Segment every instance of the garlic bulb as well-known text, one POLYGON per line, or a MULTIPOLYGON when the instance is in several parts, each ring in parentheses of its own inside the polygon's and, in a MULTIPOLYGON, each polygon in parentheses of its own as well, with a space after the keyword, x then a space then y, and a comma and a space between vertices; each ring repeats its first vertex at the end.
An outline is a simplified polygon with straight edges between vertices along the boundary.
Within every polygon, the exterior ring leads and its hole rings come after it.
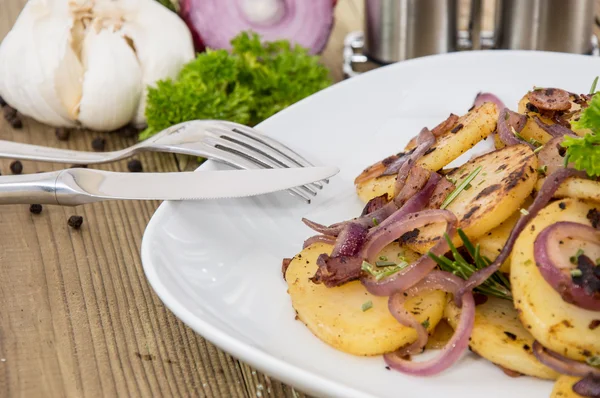
POLYGON ((0 94, 6 102, 23 114, 46 124, 58 127, 81 126, 101 131, 114 130, 131 122, 139 127, 145 124, 144 110, 147 87, 162 79, 175 78, 182 66, 194 58, 192 37, 185 23, 175 14, 153 0, 29 0, 12 29, 0 45, 0 94))

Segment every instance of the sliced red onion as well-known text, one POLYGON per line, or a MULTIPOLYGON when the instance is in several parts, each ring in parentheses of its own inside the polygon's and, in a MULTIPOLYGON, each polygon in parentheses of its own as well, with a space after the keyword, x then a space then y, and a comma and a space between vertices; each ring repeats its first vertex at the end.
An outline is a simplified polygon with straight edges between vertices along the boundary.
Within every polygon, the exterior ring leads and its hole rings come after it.
POLYGON ((547 142, 538 153, 539 164, 546 167, 545 174, 549 175, 559 169, 564 168, 564 158, 561 154, 560 148, 565 149, 560 145, 564 138, 565 137, 556 137, 547 142))
POLYGON ((414 165, 435 143, 436 139, 429 129, 423 128, 417 137, 417 146, 410 156, 408 160, 402 164, 398 172, 394 190, 395 194, 399 193, 403 187, 410 172, 414 165))
POLYGON ((600 376, 588 375, 581 380, 574 384, 572 388, 574 392, 584 397, 595 398, 600 397, 600 376))
POLYGON ((531 143, 521 140, 514 134, 513 129, 518 133, 520 133, 524 127, 527 120, 526 116, 509 110, 508 108, 503 108, 499 114, 497 126, 497 132, 500 139, 505 145, 509 146, 521 144, 525 144, 534 149, 534 147, 531 143))
POLYGON ((539 117, 535 116, 534 119, 536 123, 540 128, 553 137, 564 137, 565 135, 574 137, 578 137, 572 130, 562 125, 557 123, 549 125, 543 122, 539 117))
POLYGON ((336 237, 335 236, 323 235, 315 235, 305 240, 303 244, 303 249, 304 249, 317 242, 329 244, 334 245, 336 241, 336 237))
POLYGON ((561 374, 572 376, 583 377, 591 374, 597 377, 600 377, 600 369, 578 361, 565 357, 542 346, 538 341, 534 341, 532 348, 532 350, 535 356, 540 362, 561 374))
POLYGON ((361 217, 372 213, 380 209, 386 205, 389 201, 387 192, 385 194, 375 197, 369 200, 363 209, 362 214, 361 212, 361 217))
POLYGON ((396 167, 395 164, 400 160, 401 160, 400 164, 406 160, 405 154, 403 153, 387 156, 386 158, 371 165, 362 171, 354 180, 354 184, 357 185, 371 179, 376 178, 380 176, 385 174, 390 167, 396 167))
POLYGON ((455 185, 446 178, 441 178, 434 191, 431 196, 430 200, 426 208, 435 209, 439 209, 442 204, 450 193, 456 188, 455 185))
POLYGON ((525 227, 552 198, 554 194, 562 182, 571 177, 585 177, 587 173, 569 168, 562 168, 549 175, 544 182, 533 202, 528 208, 526 213, 521 216, 513 228, 501 252, 491 265, 472 274, 466 283, 465 288, 471 290, 486 281, 493 273, 497 271, 510 254, 517 238, 525 227))
POLYGON ((381 175, 384 176, 397 174, 399 170, 406 161, 410 158, 410 153, 411 155, 413 151, 409 151, 396 158, 390 163, 388 164, 386 168, 381 175))
POLYGON ((331 257, 325 253, 318 256, 317 261, 318 268, 314 276, 310 279, 312 282, 317 284, 322 283, 329 287, 334 287, 339 286, 356 279, 360 278, 362 259, 360 256, 345 256, 331 257))
MULTIPOLYGON (((452 239, 457 223, 457 218, 453 213, 447 210, 425 210, 416 213, 407 209, 411 201, 409 201, 404 207, 384 221, 381 225, 369 232, 365 246, 363 256, 373 262, 378 253, 386 246, 406 233, 430 224, 441 222, 447 223, 446 232, 452 239)), ((370 293, 379 296, 389 296, 396 292, 403 292, 415 285, 428 275, 437 265, 426 253, 416 261, 390 277, 378 280, 368 275, 363 275, 360 280, 370 293)), ((440 239, 430 251, 439 256, 445 254, 449 249, 446 239, 440 239)))
POLYGON ((476 108, 487 102, 490 102, 496 104, 498 110, 501 110, 505 108, 505 106, 503 102, 495 95, 491 93, 485 92, 481 92, 476 95, 473 105, 476 108))
POLYGON ((302 222, 310 228, 319 233, 324 235, 333 236, 337 237, 344 227, 341 223, 330 226, 326 226, 307 219, 302 217, 302 222))
POLYGON ((529 92, 528 96, 529 102, 540 110, 553 111, 565 111, 571 109, 571 104, 569 98, 570 96, 568 92, 564 90, 556 88, 541 88, 529 92))
MULTIPOLYGON (((463 306, 458 324, 452 337, 441 351, 441 354, 431 360, 420 362, 416 362, 404 359, 403 351, 386 354, 384 356, 385 361, 391 368, 407 374, 418 376, 429 376, 441 373, 458 361, 467 348, 469 343, 469 339, 474 324, 475 312, 475 304, 472 293, 468 291, 463 294, 462 299, 463 306)), ((438 289, 456 294, 460 290, 464 283, 461 279, 456 276, 446 272, 440 271, 432 271, 418 286, 423 286, 422 290, 427 291, 427 289, 438 289)), ((398 310, 392 296, 389 304, 392 314, 399 314, 398 310)), ((409 320, 401 315, 399 320, 397 316, 396 318, 401 322, 409 320)), ((415 291, 420 289, 415 286, 415 291)))
POLYGON ((366 227, 354 222, 349 222, 344 228, 337 238, 336 243, 331 253, 331 257, 347 256, 349 257, 356 256, 362 249, 366 239, 368 230, 366 227))
POLYGON ((298 0, 181 0, 182 16, 203 46, 213 49, 231 49, 230 41, 242 31, 252 31, 258 33, 264 41, 272 41, 287 39, 293 44, 298 44, 309 49, 312 54, 321 52, 328 40, 333 24, 334 3, 330 0, 314 0, 310 1, 298 0))
POLYGON ((394 198, 394 201, 397 207, 402 207, 404 203, 418 193, 423 190, 424 186, 431 180, 436 186, 441 178, 438 174, 423 168, 416 163, 412 168, 405 182, 394 198))
POLYGON ((574 283, 570 271, 573 267, 568 261, 564 265, 564 257, 561 252, 559 242, 568 238, 600 244, 600 231, 583 224, 572 222, 557 222, 547 227, 539 233, 534 243, 534 257, 539 270, 546 281, 560 294, 564 301, 575 305, 581 308, 593 311, 600 311, 600 294, 586 291, 585 287, 574 283))

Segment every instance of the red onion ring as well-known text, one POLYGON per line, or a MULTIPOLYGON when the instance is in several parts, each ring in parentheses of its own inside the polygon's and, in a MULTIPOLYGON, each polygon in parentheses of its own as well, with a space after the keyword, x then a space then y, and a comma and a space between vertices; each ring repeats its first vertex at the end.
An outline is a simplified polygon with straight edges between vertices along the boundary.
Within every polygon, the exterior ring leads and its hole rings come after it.
POLYGON ((346 225, 337 238, 336 243, 331 253, 331 257, 347 256, 348 257, 356 256, 362 249, 366 239, 368 230, 366 227, 354 222, 351 222, 346 225))
POLYGON ((304 249, 317 242, 329 244, 334 245, 336 241, 336 237, 335 236, 325 235, 315 235, 305 240, 303 244, 303 249, 304 249))
MULTIPOLYGON (((452 238, 454 234, 457 222, 456 216, 448 210, 426 210, 416 213, 405 208, 409 206, 409 201, 404 207, 384 221, 381 225, 369 232, 364 250, 364 257, 372 261, 381 250, 390 243, 399 238, 405 233, 432 223, 447 222, 446 232, 452 238)), ((378 281, 373 277, 368 275, 361 277, 361 282, 370 293, 379 296, 389 296, 396 292, 403 292, 415 285, 424 278, 436 267, 436 263, 426 254, 417 260, 392 276, 378 281)), ((446 239, 440 239, 430 251, 439 256, 445 254, 449 249, 446 239)))
POLYGON ((309 49, 311 54, 320 53, 326 44, 333 26, 333 17, 334 5, 331 0, 296 1, 292 0, 259 0, 259 4, 255 4, 257 0, 183 0, 181 6, 184 11, 182 15, 193 32, 206 47, 214 49, 231 49, 230 40, 243 31, 253 31, 259 34, 263 40, 268 41, 287 39, 293 44, 298 44, 309 49), (264 11, 262 15, 254 14, 254 10, 264 11))
POLYGON ((591 375, 588 375, 581 380, 574 384, 572 388, 574 392, 584 397, 596 398, 600 397, 600 377, 591 375))
MULTIPOLYGON (((415 362, 403 359, 404 349, 383 355, 387 365, 394 369, 407 374, 418 376, 429 376, 438 374, 452 366, 459 359, 468 346, 471 333, 474 324, 475 312, 475 302, 471 292, 466 291, 462 297, 463 306, 457 327, 452 337, 436 358, 422 362, 415 362)), ((433 271, 413 289, 411 293, 422 290, 437 289, 455 294, 464 285, 464 281, 458 277, 449 273, 441 271, 433 271)), ((402 323, 409 320, 396 308, 397 302, 394 297, 398 295, 403 296, 402 292, 390 297, 389 306, 393 315, 402 323)))
POLYGON ((538 341, 534 341, 532 348, 532 350, 535 356, 540 362, 559 373, 572 376, 583 377, 591 374, 600 378, 600 369, 572 359, 565 357, 542 346, 538 341))
POLYGON ((498 110, 502 110, 502 109, 506 108, 505 104, 495 95, 491 93, 485 92, 479 92, 476 96, 473 103, 473 107, 477 108, 487 102, 490 102, 496 104, 498 110))
MULTIPOLYGON (((517 238, 525 227, 552 198, 554 194, 562 182, 571 177, 585 177, 587 173, 569 168, 563 168, 556 171, 547 177, 533 202, 528 208, 526 213, 521 216, 513 228, 501 252, 491 265, 472 274, 465 284, 465 289, 471 290, 480 285, 499 269, 502 264, 510 254, 517 238)), ((461 293, 458 297, 462 297, 461 293)))
POLYGON ((536 123, 540 128, 553 137, 564 137, 565 135, 574 137, 578 136, 570 129, 557 123, 549 125, 545 123, 538 117, 534 115, 534 119, 536 123))
POLYGON ((560 254, 559 241, 568 238, 566 237, 600 244, 600 231, 583 224, 572 222, 557 222, 549 226, 539 233, 534 243, 534 257, 539 270, 543 277, 554 290, 558 292, 565 301, 587 310, 596 311, 600 311, 600 295, 588 294, 583 286, 577 285, 573 281, 569 271, 572 268, 570 264, 566 264, 566 267, 560 267, 561 259, 560 254))
POLYGON ((526 116, 511 111, 507 108, 503 108, 499 113, 497 127, 498 136, 505 145, 509 146, 521 144, 525 144, 529 146, 533 149, 535 149, 531 143, 523 141, 516 137, 511 128, 512 127, 517 133, 521 132, 527 120, 526 116))
POLYGON ((429 129, 423 128, 417 137, 417 146, 410 156, 401 166, 396 179, 394 191, 396 196, 402 189, 413 166, 435 143, 436 139, 429 129))

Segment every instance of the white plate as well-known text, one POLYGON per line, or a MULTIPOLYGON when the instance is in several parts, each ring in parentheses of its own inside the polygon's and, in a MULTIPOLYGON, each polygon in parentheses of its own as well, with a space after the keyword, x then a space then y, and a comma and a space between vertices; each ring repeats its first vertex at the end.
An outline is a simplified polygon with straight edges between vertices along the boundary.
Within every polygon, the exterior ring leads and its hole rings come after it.
MULTIPOLYGON (((251 199, 161 204, 148 226, 142 243, 142 259, 147 277, 158 295, 170 310, 195 331, 226 351, 266 373, 314 395, 342 397, 428 397, 436 395, 448 397, 548 397, 553 383, 528 377, 510 378, 489 362, 470 354, 445 373, 428 379, 411 377, 386 369, 382 357, 366 358, 347 355, 324 344, 296 319, 280 270, 282 257, 291 257, 301 249, 302 241, 312 232, 299 221, 303 216, 327 224, 356 216, 362 207, 354 192, 353 179, 367 165, 402 149, 405 143, 424 126, 433 127, 451 113, 464 114, 478 91, 488 91, 498 94, 509 107, 516 110, 518 100, 533 86, 556 86, 580 93, 588 91, 594 77, 600 73, 600 58, 553 53, 495 51, 491 52, 468 52, 422 58, 391 65, 342 82, 300 102, 262 123, 259 128, 299 151, 317 163, 340 166, 341 171, 317 197, 312 205, 306 205, 285 192, 251 199)), ((214 169, 222 167, 209 161, 201 169, 214 169)))

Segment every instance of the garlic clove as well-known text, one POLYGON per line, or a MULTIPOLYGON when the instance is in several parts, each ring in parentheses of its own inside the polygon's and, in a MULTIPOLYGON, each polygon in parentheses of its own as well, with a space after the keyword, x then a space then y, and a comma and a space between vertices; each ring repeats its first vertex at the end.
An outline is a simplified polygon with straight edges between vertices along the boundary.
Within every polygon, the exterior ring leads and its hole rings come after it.
POLYGON ((79 109, 79 121, 88 128, 100 131, 109 131, 117 129, 129 123, 135 114, 140 98, 142 90, 142 72, 132 48, 119 32, 113 32, 112 30, 91 28, 87 33, 83 42, 81 57, 85 71, 83 81, 83 94, 79 109))
MULTIPOLYGON (((0 95, 12 106, 25 115, 47 124, 55 126, 72 126, 76 125, 67 108, 59 98, 57 83, 54 78, 56 71, 65 60, 65 54, 69 51, 68 43, 70 20, 66 2, 58 0, 31 0, 25 6, 12 29, 0 45, 0 95)), ((75 76, 72 85, 76 87, 78 77, 75 76)))
POLYGON ((122 28, 123 34, 132 40, 142 71, 143 92, 133 122, 138 127, 145 125, 145 113, 147 86, 153 85, 156 81, 168 78, 176 78, 183 65, 192 60, 195 54, 191 33, 181 18, 154 0, 122 0, 121 5, 126 21, 122 28), (160 29, 157 29, 157 21, 160 21, 160 29))

